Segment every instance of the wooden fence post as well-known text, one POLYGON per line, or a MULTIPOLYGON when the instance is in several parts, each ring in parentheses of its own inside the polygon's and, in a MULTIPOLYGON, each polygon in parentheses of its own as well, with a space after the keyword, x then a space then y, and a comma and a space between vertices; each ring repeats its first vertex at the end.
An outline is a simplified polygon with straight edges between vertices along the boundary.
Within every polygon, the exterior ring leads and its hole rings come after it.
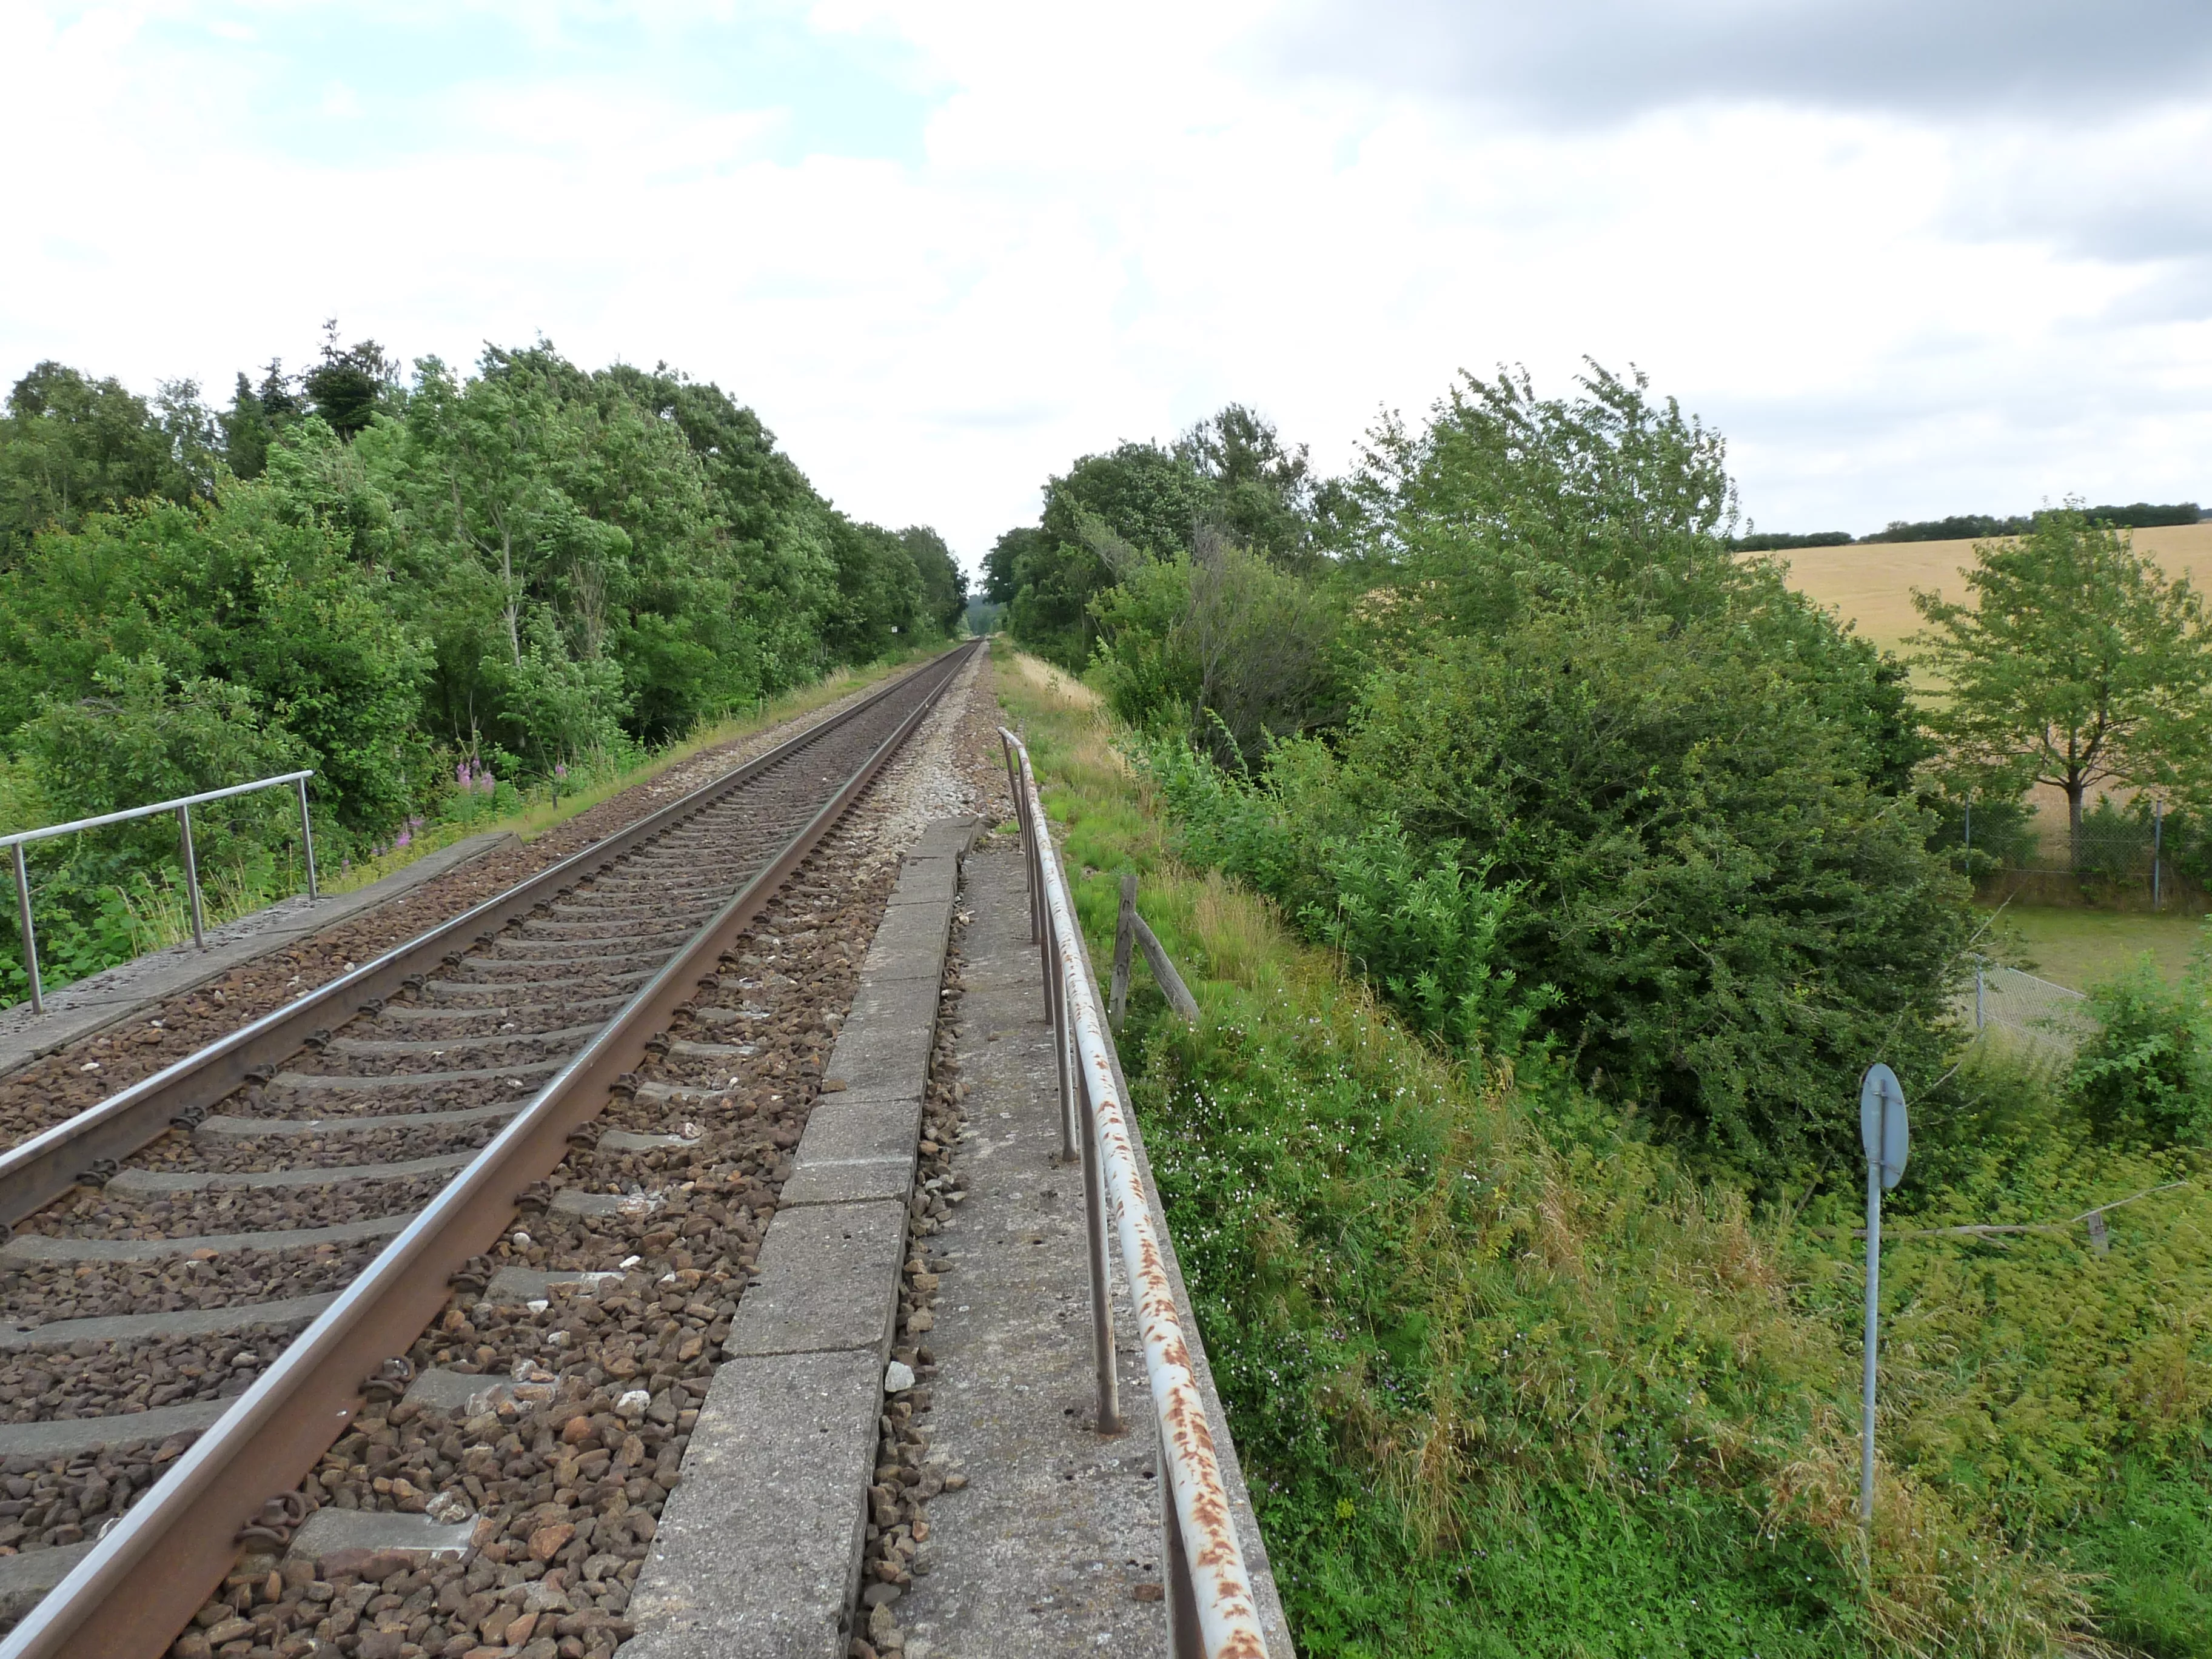
POLYGON ((1116 1035, 1122 1030, 1131 975, 1136 919, 1135 901, 1137 878, 1133 872, 1125 872, 1121 878, 1119 907, 1110 992, 1109 1024, 1116 1035))

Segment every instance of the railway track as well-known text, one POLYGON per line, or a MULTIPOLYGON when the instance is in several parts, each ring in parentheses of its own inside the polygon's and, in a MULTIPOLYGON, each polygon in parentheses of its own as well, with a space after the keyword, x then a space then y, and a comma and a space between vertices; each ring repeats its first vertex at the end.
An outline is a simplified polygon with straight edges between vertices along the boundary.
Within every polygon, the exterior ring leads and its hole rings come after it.
POLYGON ((328 1647, 364 1659, 511 1650, 532 1659, 594 1659, 626 1634, 620 1613, 780 1182, 888 878, 857 878, 840 862, 841 821, 970 657, 957 651, 606 841, 0 1156, 0 1218, 16 1224, 0 1278, 0 1544, 75 1564, 7 1637, 3 1659, 58 1654, 287 1659, 328 1647), (301 1553, 324 1510, 396 1519, 321 1534, 355 1543, 301 1553))

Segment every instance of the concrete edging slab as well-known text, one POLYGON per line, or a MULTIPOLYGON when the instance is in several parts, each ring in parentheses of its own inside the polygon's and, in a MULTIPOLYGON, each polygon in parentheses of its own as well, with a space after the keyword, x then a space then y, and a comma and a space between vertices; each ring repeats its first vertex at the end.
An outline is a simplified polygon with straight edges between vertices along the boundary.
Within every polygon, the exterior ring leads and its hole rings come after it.
POLYGON ((758 1279, 741 1299, 675 1489, 628 1608, 638 1632, 625 1650, 646 1659, 711 1651, 720 1659, 843 1659, 866 1542, 885 1364, 895 1328, 921 1117, 961 857, 976 833, 972 820, 933 823, 907 856, 879 926, 759 1256, 758 1279))

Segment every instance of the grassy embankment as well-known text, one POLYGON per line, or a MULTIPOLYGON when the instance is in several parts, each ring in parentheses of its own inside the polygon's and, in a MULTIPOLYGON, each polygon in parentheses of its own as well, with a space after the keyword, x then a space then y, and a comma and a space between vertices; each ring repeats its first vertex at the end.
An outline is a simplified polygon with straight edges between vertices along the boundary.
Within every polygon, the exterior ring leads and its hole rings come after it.
MULTIPOLYGON (((1303 945, 1261 901, 1174 862, 1166 825, 1083 687, 1003 650, 1000 694, 1033 746, 1097 951, 1109 949, 1118 871, 1139 872, 1143 909, 1192 979, 1205 1018, 1185 1030, 1141 979, 1122 1046, 1187 1273, 1303 1649, 1311 1655, 1802 1656, 2098 1653, 2084 1626, 2159 1656, 2212 1655, 2212 1510, 2203 1416, 2212 1389, 2212 1205, 2196 1185, 2113 1212, 2112 1254, 2094 1255, 2081 1232, 1897 1241, 1886 1252, 1883 1473, 1870 1555, 1854 1522, 1859 1254, 1849 1182, 1784 1217, 1755 1215, 1737 1194, 1698 1184, 1554 1078, 1474 1073, 1407 1036, 1331 957, 1303 945)), ((1971 1065, 1917 1116, 1926 1145, 1890 1213, 1893 1227, 2044 1221, 2196 1173, 2196 1161, 2087 1149, 2032 1074, 1971 1065)))

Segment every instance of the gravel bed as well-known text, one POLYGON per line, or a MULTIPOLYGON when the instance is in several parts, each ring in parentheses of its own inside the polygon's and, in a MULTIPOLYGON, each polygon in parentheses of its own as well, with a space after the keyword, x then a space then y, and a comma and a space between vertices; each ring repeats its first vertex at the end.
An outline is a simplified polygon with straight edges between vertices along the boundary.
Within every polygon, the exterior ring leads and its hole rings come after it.
POLYGON ((137 1206, 87 1188, 26 1220, 18 1229, 58 1237, 172 1238, 284 1227, 318 1227, 413 1212, 425 1206, 444 1183, 445 1176, 431 1176, 394 1181, 338 1181, 325 1186, 254 1190, 235 1188, 151 1198, 137 1206))
POLYGON ((0 1422, 22 1423, 105 1417, 202 1400, 233 1397, 241 1393, 306 1322, 211 1335, 170 1338, 134 1344, 128 1352, 118 1352, 110 1344, 81 1341, 64 1351, 13 1353, 0 1357, 0 1422))
POLYGON ((310 1165, 338 1172, 348 1167, 392 1163, 472 1151, 485 1144, 510 1120, 503 1117, 461 1125, 401 1127, 324 1135, 271 1135, 247 1140, 195 1137, 174 1130, 132 1158, 132 1167, 167 1172, 250 1173, 310 1165))
POLYGON ((149 1261, 39 1262, 12 1266, 0 1279, 0 1314, 11 1322, 27 1324, 127 1314, 228 1307, 285 1299, 342 1290, 388 1240, 376 1239, 296 1250, 210 1252, 149 1261))
POLYGON ((159 1442, 118 1445, 94 1455, 46 1460, 19 1456, 0 1461, 0 1548, 21 1553, 77 1542, 111 1516, 121 1513, 131 1498, 151 1485, 196 1437, 179 1434, 159 1442))

